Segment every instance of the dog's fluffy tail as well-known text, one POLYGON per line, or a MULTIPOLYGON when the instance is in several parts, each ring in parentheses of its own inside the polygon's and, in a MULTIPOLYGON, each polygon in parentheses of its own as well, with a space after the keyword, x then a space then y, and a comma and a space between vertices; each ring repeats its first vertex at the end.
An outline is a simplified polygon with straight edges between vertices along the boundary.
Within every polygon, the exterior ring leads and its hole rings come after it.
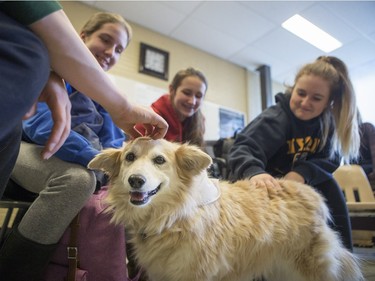
POLYGON ((341 263, 341 276, 340 280, 345 281, 365 281, 364 277, 361 271, 361 260, 356 256, 345 249, 343 249, 339 258, 341 263))

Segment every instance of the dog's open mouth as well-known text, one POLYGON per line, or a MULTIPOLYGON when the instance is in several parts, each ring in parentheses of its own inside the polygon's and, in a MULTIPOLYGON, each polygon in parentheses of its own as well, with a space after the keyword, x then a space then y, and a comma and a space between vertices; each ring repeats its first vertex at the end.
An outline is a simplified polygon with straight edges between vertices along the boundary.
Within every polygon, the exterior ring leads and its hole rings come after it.
POLYGON ((147 192, 131 191, 129 192, 130 196, 130 202, 135 205, 143 205, 147 203, 151 197, 157 193, 160 189, 160 184, 158 187, 153 190, 147 192))

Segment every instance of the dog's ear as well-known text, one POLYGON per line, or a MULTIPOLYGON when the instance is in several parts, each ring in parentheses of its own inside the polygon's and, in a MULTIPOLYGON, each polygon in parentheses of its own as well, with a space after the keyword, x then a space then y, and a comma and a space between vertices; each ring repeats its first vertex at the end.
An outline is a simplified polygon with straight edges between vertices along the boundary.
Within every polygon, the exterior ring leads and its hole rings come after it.
POLYGON ((175 154, 178 167, 185 173, 191 173, 194 175, 199 173, 206 169, 211 165, 212 161, 211 157, 199 148, 195 146, 186 144, 182 144, 177 150, 175 154))
POLYGON ((120 149, 109 148, 104 150, 95 157, 89 162, 88 167, 89 169, 100 170, 104 171, 107 174, 111 177, 116 176, 118 175, 121 165, 121 154, 122 150, 120 149))

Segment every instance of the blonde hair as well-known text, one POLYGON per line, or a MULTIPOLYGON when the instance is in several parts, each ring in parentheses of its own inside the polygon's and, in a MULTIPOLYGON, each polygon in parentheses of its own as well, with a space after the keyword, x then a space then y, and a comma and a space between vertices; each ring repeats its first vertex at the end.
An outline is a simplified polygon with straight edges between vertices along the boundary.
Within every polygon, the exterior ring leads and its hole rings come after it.
POLYGON ((123 26, 127 34, 128 38, 127 45, 124 47, 127 47, 130 42, 132 38, 132 29, 128 22, 120 15, 115 13, 102 12, 98 12, 98 13, 93 14, 90 18, 85 24, 81 30, 81 32, 88 36, 89 36, 101 28, 104 24, 108 23, 112 23, 119 24, 123 26))
POLYGON ((355 159, 358 157, 360 144, 359 125, 356 101, 354 90, 348 74, 347 68, 343 61, 333 56, 321 56, 315 61, 302 67, 295 77, 295 84, 302 75, 316 75, 328 81, 330 86, 330 105, 326 108, 322 114, 321 122, 322 134, 322 140, 321 149, 327 144, 330 131, 332 127, 334 128, 333 137, 331 141, 331 157, 334 157, 336 153, 343 157, 344 163, 349 163, 351 159, 355 159))
MULTIPOLYGON (((203 114, 199 108, 197 112, 190 117, 185 120, 184 130, 183 132, 182 141, 197 145, 203 148, 205 144, 204 140, 205 126, 205 119, 203 114)), ((208 87, 207 80, 203 73, 196 69, 190 67, 184 70, 177 72, 172 81, 170 86, 174 90, 173 92, 175 93, 177 89, 181 84, 183 80, 187 77, 194 76, 198 77, 206 86, 206 92, 208 87)), ((176 94, 171 94, 171 99, 172 103, 176 94)))

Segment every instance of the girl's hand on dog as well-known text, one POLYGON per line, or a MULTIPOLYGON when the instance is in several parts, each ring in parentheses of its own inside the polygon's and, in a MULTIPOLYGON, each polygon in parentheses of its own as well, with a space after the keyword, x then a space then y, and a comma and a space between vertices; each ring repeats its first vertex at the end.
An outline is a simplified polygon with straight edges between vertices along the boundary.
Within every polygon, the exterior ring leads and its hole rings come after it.
POLYGON ((148 136, 154 139, 159 139, 164 137, 166 133, 168 128, 168 124, 161 116, 156 113, 151 109, 146 107, 128 103, 126 109, 125 107, 119 112, 112 111, 111 115, 112 119, 116 125, 122 129, 126 134, 132 138, 135 138, 144 136, 148 136), (137 124, 142 124, 145 130, 145 135, 136 129, 137 124))
POLYGON ((281 190, 281 187, 278 181, 273 177, 269 174, 265 173, 261 174, 259 174, 252 177, 251 176, 250 183, 251 183, 258 187, 266 188, 269 189, 271 188, 273 192, 281 190))

